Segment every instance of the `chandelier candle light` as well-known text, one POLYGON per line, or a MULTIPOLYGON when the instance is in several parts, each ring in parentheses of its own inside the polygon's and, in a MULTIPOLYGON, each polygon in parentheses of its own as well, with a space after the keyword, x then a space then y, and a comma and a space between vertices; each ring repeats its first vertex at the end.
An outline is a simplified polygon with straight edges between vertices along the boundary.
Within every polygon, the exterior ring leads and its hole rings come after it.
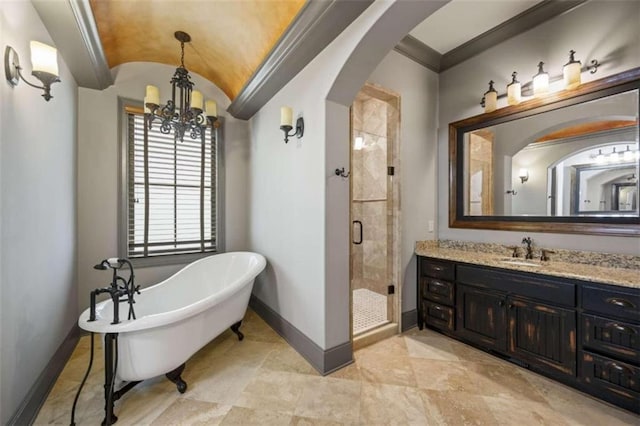
POLYGON ((184 135, 188 130, 192 139, 198 139, 204 135, 204 129, 209 125, 213 126, 217 118, 217 104, 211 100, 205 102, 201 92, 193 89, 194 84, 188 71, 184 65, 184 44, 191 41, 190 35, 178 30, 174 35, 181 45, 181 63, 170 82, 172 86, 172 97, 164 106, 160 105, 159 88, 150 84, 146 88, 146 95, 144 99, 144 112, 149 128, 156 119, 160 121, 160 132, 167 134, 174 130, 176 140, 183 141, 184 135))

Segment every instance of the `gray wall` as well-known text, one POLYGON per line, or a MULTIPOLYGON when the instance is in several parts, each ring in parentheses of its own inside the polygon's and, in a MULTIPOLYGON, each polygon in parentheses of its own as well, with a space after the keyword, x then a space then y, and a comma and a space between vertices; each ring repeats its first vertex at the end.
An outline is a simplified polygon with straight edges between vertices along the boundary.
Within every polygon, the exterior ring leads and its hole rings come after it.
MULTIPOLYGON (((603 63, 596 74, 582 73, 583 81, 588 81, 640 66, 640 2, 629 0, 625 1, 591 1, 568 13, 559 16, 531 30, 504 42, 440 74, 439 98, 438 165, 439 191, 438 224, 439 238, 475 241, 486 241, 509 244, 517 243, 523 237, 521 232, 458 229, 448 228, 448 126, 451 122, 483 113, 478 101, 486 89, 488 80, 494 79, 499 92, 504 92, 512 71, 517 70, 521 81, 528 81, 536 71, 536 65, 541 59, 549 66, 545 67, 552 75, 561 75, 563 64, 567 62, 569 49, 577 50, 576 58, 582 60, 583 64, 594 58, 603 63)), ((539 246, 619 253, 638 253, 640 249, 636 238, 540 233, 530 233, 539 246)), ((500 99, 498 107, 504 106, 505 101, 500 99)))
MULTIPOLYGON (((46 103, 41 96, 42 91, 29 87, 23 82, 13 89, 3 80, 0 86, 1 147, 0 152, 0 228, 1 232, 0 257, 0 424, 6 424, 77 320, 76 251, 76 142, 77 86, 63 59, 59 56, 60 83, 54 84, 52 90, 54 98, 46 103)), ((0 46, 10 45, 19 53, 25 76, 32 80, 29 41, 34 39, 52 45, 52 41, 30 1, 0 2, 0 46)))
POLYGON ((429 221, 435 221, 437 193, 436 171, 438 75, 404 56, 392 50, 371 74, 368 81, 390 89, 399 94, 401 99, 400 163, 396 165, 400 178, 401 242, 402 312, 416 309, 416 262, 414 253, 415 241, 433 239, 435 234, 429 231, 429 221))
MULTIPOLYGON (((78 260, 79 296, 78 303, 81 310, 88 306, 90 290, 107 283, 110 277, 102 271, 96 271, 91 267, 102 259, 123 254, 118 252, 118 186, 119 154, 118 97, 142 100, 147 83, 160 87, 161 102, 166 102, 171 92, 169 81, 176 67, 161 64, 136 62, 124 64, 113 69, 115 84, 104 91, 79 88, 78 147, 78 260)), ((247 249, 247 195, 248 123, 226 115, 225 111, 229 104, 229 100, 220 89, 198 75, 191 73, 196 88, 202 92, 205 98, 217 101, 220 116, 225 117, 224 137, 225 187, 225 246, 227 251, 247 249)), ((136 283, 145 286, 156 283, 180 269, 184 265, 163 265, 154 267, 136 268, 136 283)))

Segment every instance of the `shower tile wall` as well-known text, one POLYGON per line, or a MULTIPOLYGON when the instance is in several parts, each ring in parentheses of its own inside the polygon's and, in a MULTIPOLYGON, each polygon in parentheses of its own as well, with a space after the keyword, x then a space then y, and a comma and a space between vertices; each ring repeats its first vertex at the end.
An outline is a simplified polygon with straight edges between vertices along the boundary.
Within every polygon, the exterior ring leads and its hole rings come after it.
MULTIPOLYGON (((353 246, 352 255, 352 289, 366 288, 385 295, 389 278, 388 269, 388 238, 387 177, 386 170, 388 162, 387 143, 388 104, 384 101, 360 94, 353 105, 353 142, 358 136, 363 139, 362 149, 353 149, 352 154, 352 214, 353 220, 360 220, 363 225, 363 244, 353 246)), ((354 225, 354 238, 358 238, 358 226, 354 225)))

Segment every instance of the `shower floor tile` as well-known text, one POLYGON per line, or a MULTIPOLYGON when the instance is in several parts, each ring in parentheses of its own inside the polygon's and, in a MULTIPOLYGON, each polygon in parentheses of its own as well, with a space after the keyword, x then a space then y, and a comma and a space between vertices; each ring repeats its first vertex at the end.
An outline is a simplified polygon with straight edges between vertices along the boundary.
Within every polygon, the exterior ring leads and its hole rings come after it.
POLYGON ((353 334, 354 336, 388 323, 387 314, 387 297, 367 289, 362 288, 353 291, 353 334))

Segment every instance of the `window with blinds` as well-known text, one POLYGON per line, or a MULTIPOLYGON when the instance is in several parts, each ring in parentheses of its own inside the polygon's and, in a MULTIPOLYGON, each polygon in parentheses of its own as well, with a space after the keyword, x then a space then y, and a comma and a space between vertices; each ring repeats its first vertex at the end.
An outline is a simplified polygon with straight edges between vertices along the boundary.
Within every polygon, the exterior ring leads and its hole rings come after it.
POLYGON ((174 133, 162 134, 157 120, 145 133, 145 118, 143 114, 127 111, 128 129, 127 142, 128 162, 128 176, 127 250, 129 258, 142 258, 180 254, 209 252, 217 250, 216 231, 217 147, 214 129, 207 128, 204 139, 193 140, 186 132, 184 141, 174 140, 174 133))

